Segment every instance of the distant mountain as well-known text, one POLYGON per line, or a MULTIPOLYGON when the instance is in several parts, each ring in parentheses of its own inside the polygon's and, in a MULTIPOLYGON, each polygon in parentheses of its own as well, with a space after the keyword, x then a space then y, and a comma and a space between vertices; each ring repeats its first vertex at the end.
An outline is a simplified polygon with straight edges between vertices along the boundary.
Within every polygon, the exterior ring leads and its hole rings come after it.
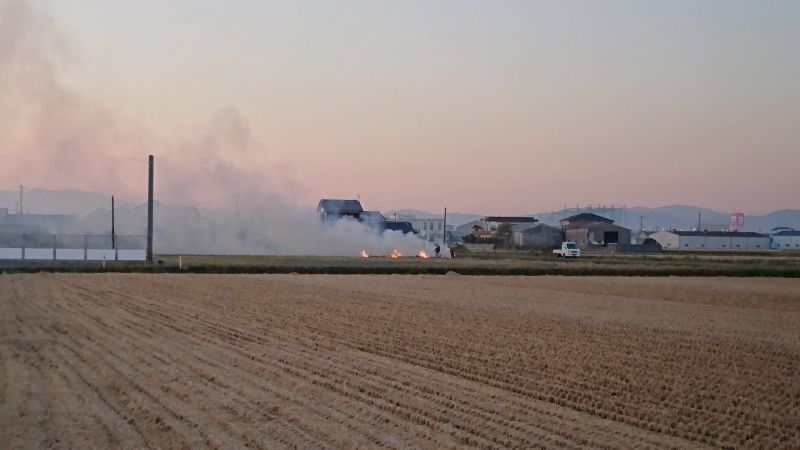
POLYGON ((784 209, 767 214, 763 216, 745 216, 745 229, 755 231, 767 231, 778 226, 788 226, 796 229, 800 229, 800 210, 794 209, 784 209))
MULTIPOLYGON (((700 227, 715 230, 726 228, 729 222, 730 213, 687 205, 671 205, 656 208, 632 207, 602 214, 614 220, 618 224, 637 231, 641 222, 647 230, 659 229, 688 229, 697 227, 699 214, 700 227)), ((110 196, 98 193, 71 189, 59 191, 32 189, 24 192, 24 212, 31 214, 72 214, 86 217, 81 220, 103 228, 110 226, 110 196)), ((800 229, 800 209, 784 209, 764 215, 745 215, 745 231, 766 232, 777 226, 787 226, 800 229)), ((144 226, 145 208, 142 204, 135 205, 117 199, 118 225, 134 227, 124 232, 137 233, 144 226)), ((199 211, 192 207, 157 205, 156 208, 165 210, 156 216, 159 221, 165 219, 171 220, 199 215, 199 211)), ((544 223, 557 224, 559 219, 576 213, 575 208, 564 211, 544 212, 514 215, 532 215, 544 223)), ((19 194, 17 190, 0 190, 0 208, 7 208, 12 215, 17 209, 19 194)), ((441 217, 443 212, 432 212, 415 209, 402 209, 383 212, 389 218, 393 218, 394 214, 419 217, 441 217)), ((448 224, 458 226, 480 218, 484 215, 448 211, 448 224)), ((210 211, 203 211, 204 215, 209 216, 210 211)), ((580 212, 588 211, 583 207, 580 212)))
POLYGON ((657 208, 635 207, 627 209, 627 227, 633 229, 639 229, 639 224, 643 223, 645 229, 684 229, 697 228, 699 222, 701 229, 718 230, 728 229, 730 219, 730 213, 719 212, 710 209, 684 205, 671 205, 657 208))
MULTIPOLYGON (((72 214, 81 215, 103 207, 110 208, 110 197, 99 193, 76 190, 72 189, 57 191, 34 188, 30 190, 25 190, 23 194, 23 212, 27 214, 72 214)), ((19 199, 19 190, 0 190, 0 208, 7 208, 9 213, 15 213, 18 207, 19 199)))

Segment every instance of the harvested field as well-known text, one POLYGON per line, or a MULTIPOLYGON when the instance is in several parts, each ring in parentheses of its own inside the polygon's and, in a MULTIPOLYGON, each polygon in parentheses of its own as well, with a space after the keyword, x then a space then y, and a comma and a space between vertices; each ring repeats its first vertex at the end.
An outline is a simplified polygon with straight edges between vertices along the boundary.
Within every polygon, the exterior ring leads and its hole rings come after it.
POLYGON ((675 447, 800 448, 800 279, 534 277, 259 275, 107 274, 0 274, 0 441, 3 447, 105 448, 370 447, 594 448, 675 447))

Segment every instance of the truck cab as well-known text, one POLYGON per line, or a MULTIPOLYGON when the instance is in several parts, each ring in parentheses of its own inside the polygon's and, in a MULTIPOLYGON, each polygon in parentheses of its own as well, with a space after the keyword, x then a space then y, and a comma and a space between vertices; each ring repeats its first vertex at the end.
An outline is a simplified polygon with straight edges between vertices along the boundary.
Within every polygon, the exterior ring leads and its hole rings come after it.
POLYGON ((561 243, 561 248, 553 250, 553 254, 557 257, 574 257, 576 258, 581 256, 581 250, 575 242, 570 241, 566 241, 561 243))

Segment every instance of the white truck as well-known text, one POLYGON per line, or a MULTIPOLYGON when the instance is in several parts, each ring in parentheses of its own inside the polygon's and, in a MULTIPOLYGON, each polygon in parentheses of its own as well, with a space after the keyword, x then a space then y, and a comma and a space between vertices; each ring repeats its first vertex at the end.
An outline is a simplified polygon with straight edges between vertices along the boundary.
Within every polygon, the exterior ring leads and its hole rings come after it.
POLYGON ((575 242, 570 241, 566 241, 561 243, 561 248, 553 250, 553 254, 557 257, 576 257, 576 258, 581 256, 581 251, 575 242))

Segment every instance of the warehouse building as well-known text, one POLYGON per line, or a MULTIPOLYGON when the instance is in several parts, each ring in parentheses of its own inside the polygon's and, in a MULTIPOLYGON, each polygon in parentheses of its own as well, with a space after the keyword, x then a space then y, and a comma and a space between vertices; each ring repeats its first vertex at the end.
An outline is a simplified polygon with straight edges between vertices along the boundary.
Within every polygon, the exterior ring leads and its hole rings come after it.
POLYGON ((789 229, 784 229, 772 234, 771 239, 771 248, 778 250, 800 250, 800 231, 789 229))
POLYGON ((571 241, 575 242, 583 249, 592 246, 627 245, 631 245, 631 230, 614 224, 613 220, 591 213, 582 213, 563 219, 559 221, 566 241, 571 241))
POLYGON ((539 223, 535 224, 518 224, 513 226, 513 243, 519 248, 527 249, 528 248, 555 248, 560 246, 563 239, 562 231, 559 228, 539 223))
POLYGON ((699 249, 716 250, 753 250, 770 248, 770 236, 753 232, 723 231, 689 231, 663 230, 650 235, 665 249, 695 250, 699 249))

